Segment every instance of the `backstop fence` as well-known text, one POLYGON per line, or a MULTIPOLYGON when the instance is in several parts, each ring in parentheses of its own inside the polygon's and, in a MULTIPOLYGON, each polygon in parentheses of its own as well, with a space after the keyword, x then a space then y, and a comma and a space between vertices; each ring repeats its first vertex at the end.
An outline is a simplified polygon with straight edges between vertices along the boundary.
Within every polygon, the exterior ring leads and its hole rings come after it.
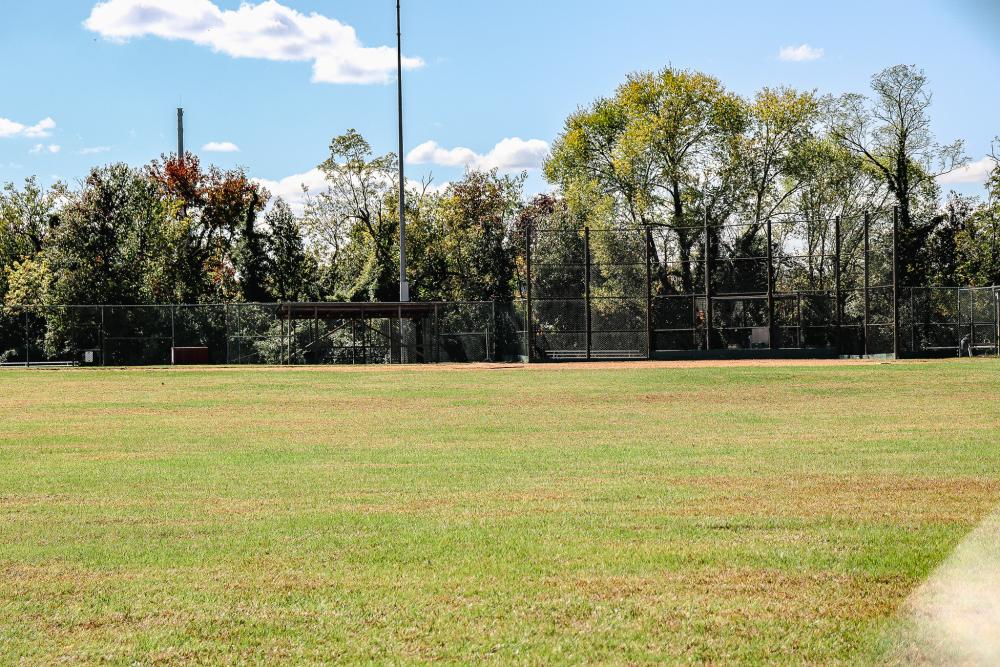
POLYGON ((997 352, 1000 297, 996 288, 901 287, 895 251, 898 219, 892 210, 881 214, 823 218, 773 216, 762 222, 603 228, 532 228, 526 229, 519 297, 515 303, 514 327, 521 356, 532 361, 760 356, 918 356, 957 353, 962 349, 997 352))

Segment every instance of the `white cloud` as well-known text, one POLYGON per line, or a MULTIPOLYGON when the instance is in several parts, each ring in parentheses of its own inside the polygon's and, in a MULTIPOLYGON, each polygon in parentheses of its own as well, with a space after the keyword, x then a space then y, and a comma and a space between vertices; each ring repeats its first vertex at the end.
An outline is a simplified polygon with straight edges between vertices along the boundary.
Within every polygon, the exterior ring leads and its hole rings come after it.
POLYGON ((503 139, 485 155, 477 153, 471 149, 462 147, 446 149, 434 141, 428 141, 411 150, 406 159, 410 164, 430 164, 448 167, 465 167, 477 170, 489 170, 495 168, 505 171, 527 170, 540 168, 550 150, 549 143, 537 139, 525 140, 516 137, 503 139))
POLYGON ((428 141, 412 149, 406 157, 406 162, 414 164, 431 164, 451 167, 471 165, 482 158, 472 150, 461 147, 447 150, 434 141, 428 141))
MULTIPOLYGON (((305 208, 307 197, 314 197, 321 193, 328 191, 328 185, 323 172, 318 167, 303 173, 296 174, 277 180, 272 180, 255 178, 254 181, 267 189, 272 196, 272 202, 280 196, 292 209, 295 213, 301 215, 305 208), (304 191, 304 187, 308 189, 308 194, 304 191)), ((431 183, 426 189, 427 193, 442 194, 449 186, 451 182, 444 182, 440 184, 431 183)), ((419 191, 423 189, 423 183, 407 179, 407 191, 414 190, 419 191)))
POLYGON ((985 157, 977 161, 972 162, 964 167, 938 177, 938 182, 942 184, 973 184, 984 185, 997 164, 991 157, 985 157))
POLYGON ((202 147, 203 151, 208 152, 231 153, 240 151, 239 147, 235 144, 231 142, 209 142, 202 147))
POLYGON ((51 135, 51 131, 56 127, 56 123, 52 118, 48 117, 31 126, 28 126, 0 117, 0 138, 22 137, 33 138, 44 138, 51 135))
POLYGON ((81 149, 79 152, 80 155, 92 155, 106 153, 112 151, 111 147, 105 146, 98 146, 94 147, 89 147, 81 149))
POLYGON ((53 154, 58 154, 61 150, 61 146, 56 144, 45 145, 43 144, 37 144, 29 150, 29 153, 34 154, 46 153, 53 154))
POLYGON ((252 179, 268 190, 274 198, 280 197, 285 200, 296 213, 301 214, 305 207, 306 197, 302 187, 306 187, 313 196, 320 192, 326 191, 327 186, 324 174, 317 167, 304 173, 292 175, 278 180, 252 179))
MULTIPOLYGON (((223 10, 211 0, 103 0, 94 6, 83 26, 111 41, 124 42, 132 38, 151 36, 172 40, 185 40, 237 58, 243 57, 279 61, 311 62, 313 66, 313 81, 318 83, 355 84, 385 83, 391 80, 396 71, 396 49, 387 46, 365 47, 358 38, 355 29, 336 20, 316 13, 303 14, 274 0, 257 3, 244 2, 235 10, 223 10)), ((416 69, 424 65, 420 58, 403 57, 404 69, 416 69)))
POLYGON ((811 61, 821 59, 824 55, 824 49, 811 47, 809 44, 804 43, 798 46, 787 46, 780 48, 779 55, 780 60, 792 62, 800 62, 811 61))

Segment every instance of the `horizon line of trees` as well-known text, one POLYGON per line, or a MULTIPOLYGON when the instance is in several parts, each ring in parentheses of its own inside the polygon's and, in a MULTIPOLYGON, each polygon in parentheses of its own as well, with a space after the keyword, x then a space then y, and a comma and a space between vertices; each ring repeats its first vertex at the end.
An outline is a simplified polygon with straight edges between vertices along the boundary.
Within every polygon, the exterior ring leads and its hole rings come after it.
MULTIPOLYGON (((511 301, 522 294, 526 228, 569 229, 654 225, 653 259, 658 293, 694 293, 703 279, 693 268, 705 252, 701 229, 707 222, 710 252, 721 257, 758 257, 766 251, 765 227, 793 213, 798 221, 791 231, 810 259, 796 279, 806 285, 829 273, 835 221, 839 216, 845 254, 860 243, 859 217, 864 210, 877 216, 899 210, 899 250, 903 285, 1000 285, 1000 161, 996 145, 985 199, 942 193, 937 177, 969 163, 961 142, 939 143, 930 130, 931 91, 923 71, 899 64, 874 75, 870 95, 827 96, 785 87, 763 89, 750 97, 739 97, 707 73, 672 68, 632 74, 610 95, 577 109, 567 120, 542 170, 555 191, 525 199, 525 176, 471 170, 439 192, 425 183, 407 190, 409 276, 414 300, 511 301)), ((309 194, 300 215, 240 170, 205 167, 193 154, 164 156, 143 167, 114 164, 93 169, 77 189, 60 182, 46 189, 32 176, 20 187, 8 182, 0 191, 0 294, 6 318, 15 305, 396 300, 398 285, 398 192, 395 154, 376 155, 362 135, 352 130, 333 139, 321 168, 328 189, 309 194)), ((643 252, 597 239, 599 254, 643 252)))

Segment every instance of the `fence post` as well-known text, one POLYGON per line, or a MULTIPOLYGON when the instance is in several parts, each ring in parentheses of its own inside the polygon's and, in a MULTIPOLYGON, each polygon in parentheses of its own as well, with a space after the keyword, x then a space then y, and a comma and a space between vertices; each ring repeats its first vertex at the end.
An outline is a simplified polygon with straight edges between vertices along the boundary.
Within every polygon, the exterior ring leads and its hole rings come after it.
POLYGON ((863 352, 865 357, 869 356, 869 331, 870 309, 870 276, 869 265, 870 243, 870 213, 866 210, 864 214, 863 231, 863 327, 862 331, 863 335, 863 352))
POLYGON ((647 343, 647 359, 651 359, 654 350, 652 318, 652 277, 651 256, 652 237, 651 230, 648 224, 644 226, 645 253, 644 251, 646 280, 646 321, 647 343))
POLYGON ((914 291, 914 287, 908 287, 909 291, 911 332, 911 352, 915 357, 918 356, 917 351, 917 327, 915 306, 914 291))
MULTIPOLYGON (((171 346, 172 348, 176 347, 176 338, 175 321, 176 305, 171 304, 170 308, 171 316, 171 346)), ((173 355, 171 352, 171 361, 173 361, 173 355)))
POLYGON ((242 308, 239 304, 234 304, 234 310, 233 315, 236 322, 234 339, 236 344, 236 359, 238 365, 242 365, 243 361, 242 346, 242 321, 240 316, 242 308))
POLYGON ((532 263, 532 228, 529 222, 525 228, 525 246, 526 280, 525 319, 525 341, 526 363, 531 363, 533 346, 532 337, 532 275, 531 271, 532 263))
POLYGON ((585 291, 585 309, 586 331, 585 337, 586 349, 586 359, 591 360, 592 340, 592 322, 591 299, 591 270, 590 247, 590 231, 589 226, 584 228, 584 257, 585 263, 584 267, 585 291))
POLYGON ((491 318, 487 330, 487 348, 488 360, 492 362, 496 360, 496 341, 498 337, 497 332, 496 310, 495 308, 496 302, 494 300, 490 302, 491 306, 491 318), (491 327, 494 333, 492 340, 493 345, 491 350, 489 343, 489 333, 491 327))
POLYGON ((30 336, 29 313, 29 308, 25 305, 24 312, 24 329, 25 351, 25 366, 30 368, 30 336))
POLYGON ((363 304, 360 308, 360 318, 362 341, 362 365, 367 365, 367 337, 368 339, 367 321, 365 317, 365 310, 363 304))
POLYGON ((773 249, 772 221, 769 216, 766 223, 767 249, 766 255, 767 265, 767 312, 769 336, 769 348, 773 350, 777 349, 776 330, 774 319, 774 282, 773 249))
POLYGON ((958 350, 958 356, 961 357, 961 333, 962 329, 961 314, 961 293, 960 288, 956 287, 955 289, 956 293, 956 320, 955 324, 956 346, 958 350))
POLYGON ((975 332, 976 318, 975 320, 976 302, 976 292, 971 290, 969 296, 970 324, 970 345, 969 343, 970 356, 975 356, 975 347, 976 343, 975 332))
POLYGON ((319 342, 319 331, 318 324, 319 320, 318 315, 318 306, 314 305, 313 332, 313 358, 314 364, 319 365, 320 361, 318 344, 319 342))
POLYGON ((797 305, 797 313, 798 335, 797 347, 800 349, 804 349, 804 331, 802 313, 802 296, 801 291, 796 291, 797 305))
POLYGON ((105 322, 105 309, 103 305, 100 308, 100 335, 101 357, 101 365, 106 366, 105 322))
POLYGON ((995 305, 996 341, 997 355, 1000 358, 1000 289, 996 288, 994 289, 995 305))
POLYGON ((837 215, 835 219, 834 224, 834 288, 835 310, 834 314, 835 336, 835 346, 839 352, 841 351, 842 339, 842 317, 841 274, 841 216, 837 215))
POLYGON ((351 327, 351 353, 352 365, 357 365, 357 319, 353 318, 350 319, 351 327))
POLYGON ((705 346, 706 351, 711 351, 712 347, 712 332, 714 325, 711 282, 712 271, 711 256, 711 243, 709 225, 709 216, 707 206, 704 217, 704 270, 705 292, 705 346))
POLYGON ((898 359, 900 355, 900 344, 899 327, 900 323, 899 312, 899 273, 898 248, 899 207, 895 206, 893 210, 892 249, 892 265, 893 323, 893 352, 894 358, 898 359))
POLYGON ((432 347, 435 363, 440 363, 440 358, 441 336, 439 314, 439 304, 435 302, 434 309, 432 331, 432 347))

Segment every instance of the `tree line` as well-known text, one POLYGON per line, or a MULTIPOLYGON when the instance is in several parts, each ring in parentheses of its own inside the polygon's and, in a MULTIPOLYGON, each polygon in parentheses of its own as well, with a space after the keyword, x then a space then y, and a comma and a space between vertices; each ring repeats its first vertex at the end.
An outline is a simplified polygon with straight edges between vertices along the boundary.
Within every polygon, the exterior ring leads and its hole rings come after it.
MULTIPOLYGON (((925 74, 913 66, 894 66, 873 76, 870 93, 836 97, 788 88, 766 88, 747 98, 732 93, 717 78, 698 72, 673 68, 632 74, 613 93, 578 109, 567 119, 543 168, 553 192, 525 198, 525 175, 472 171, 442 189, 410 185, 406 194, 409 272, 413 299, 511 301, 523 292, 525 229, 565 229, 654 226, 660 240, 652 247, 658 292, 696 292, 701 278, 692 267, 705 251, 729 257, 760 256, 768 223, 791 214, 812 258, 804 273, 827 272, 836 218, 843 220, 842 243, 860 244, 859 216, 898 210, 900 261, 903 285, 1000 285, 1000 163, 996 151, 985 198, 943 194, 937 177, 968 164, 962 142, 940 143, 930 130, 931 93, 925 74), (706 245, 699 230, 708 227, 711 238, 706 245)), ((398 155, 377 155, 364 138, 352 130, 332 140, 328 158, 320 165, 328 188, 306 195, 305 209, 297 213, 242 171, 203 166, 195 155, 168 155, 139 168, 120 163, 93 169, 77 188, 60 183, 45 188, 34 178, 4 186, 0 195, 0 297, 6 305, 191 303, 297 301, 394 301, 398 293, 398 187, 394 179, 398 155)))

